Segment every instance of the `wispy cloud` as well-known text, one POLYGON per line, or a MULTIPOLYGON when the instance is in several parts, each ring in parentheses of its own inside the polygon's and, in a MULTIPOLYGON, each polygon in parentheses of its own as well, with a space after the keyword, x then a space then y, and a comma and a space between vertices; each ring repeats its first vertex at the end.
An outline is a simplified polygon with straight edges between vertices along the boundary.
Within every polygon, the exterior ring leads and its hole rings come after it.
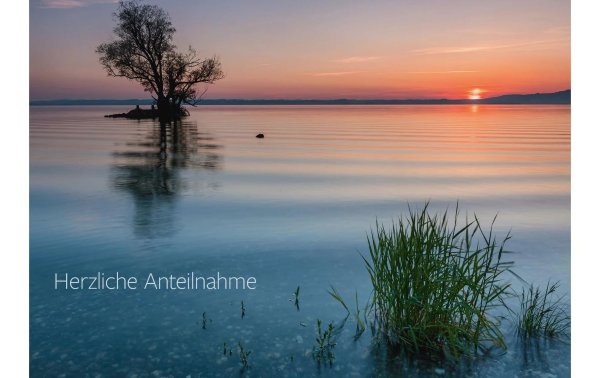
POLYGON ((95 4, 110 3, 116 3, 118 0, 40 0, 40 7, 45 8, 56 8, 63 9, 76 8, 83 7, 95 4))
POLYGON ((356 63, 367 62, 381 59, 383 57, 379 56, 351 56, 353 57, 349 57, 335 60, 336 62, 343 63, 356 63))
POLYGON ((350 75, 358 73, 360 71, 343 71, 339 72, 328 72, 312 73, 308 73, 307 75, 315 77, 332 77, 350 75))
POLYGON ((565 35, 569 36, 571 33, 571 27, 567 25, 563 26, 557 26, 549 28, 543 31, 545 34, 557 36, 558 35, 565 35))
POLYGON ((503 44, 493 44, 458 47, 436 47, 412 50, 412 52, 419 55, 442 54, 464 53, 485 51, 503 49, 517 48, 538 45, 546 45, 568 41, 568 39, 557 39, 555 40, 542 40, 517 43, 503 44))
POLYGON ((459 74, 472 73, 476 73, 480 71, 474 70, 448 70, 446 71, 405 71, 402 73, 409 74, 459 74))

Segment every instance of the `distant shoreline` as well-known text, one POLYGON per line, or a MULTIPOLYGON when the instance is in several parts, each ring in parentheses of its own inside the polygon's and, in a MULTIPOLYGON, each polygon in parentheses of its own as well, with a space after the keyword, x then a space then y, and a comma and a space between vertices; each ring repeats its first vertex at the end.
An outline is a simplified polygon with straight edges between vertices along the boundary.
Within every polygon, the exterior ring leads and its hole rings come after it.
MULTIPOLYGON (((469 105, 484 104, 523 104, 538 105, 571 104, 571 90, 566 90, 552 93, 520 94, 505 95, 477 100, 462 99, 458 100, 444 99, 376 99, 371 100, 365 99, 332 99, 328 100, 308 99, 205 99, 200 102, 198 106, 219 105, 450 105, 465 104, 469 105)), ((81 105, 145 105, 149 106, 154 102, 150 99, 124 99, 120 100, 110 99, 56 99, 54 100, 33 100, 29 101, 29 106, 58 106, 81 105)))

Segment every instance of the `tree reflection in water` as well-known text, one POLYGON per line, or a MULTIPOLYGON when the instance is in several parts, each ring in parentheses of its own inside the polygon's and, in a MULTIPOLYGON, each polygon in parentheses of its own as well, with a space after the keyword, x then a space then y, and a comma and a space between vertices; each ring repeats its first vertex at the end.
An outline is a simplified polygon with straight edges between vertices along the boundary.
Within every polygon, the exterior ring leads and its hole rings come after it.
MULTIPOLYGON (((197 123, 183 120, 171 123, 143 122, 137 123, 140 128, 151 127, 142 140, 127 142, 124 150, 112 152, 116 161, 111 168, 111 185, 117 190, 130 194, 135 207, 133 220, 134 234, 141 239, 170 237, 177 231, 176 222, 176 202, 182 193, 197 185, 185 177, 184 170, 221 170, 222 158, 219 152, 221 147, 209 134, 198 132, 197 123)), ((217 187, 214 183, 208 186, 217 187)))

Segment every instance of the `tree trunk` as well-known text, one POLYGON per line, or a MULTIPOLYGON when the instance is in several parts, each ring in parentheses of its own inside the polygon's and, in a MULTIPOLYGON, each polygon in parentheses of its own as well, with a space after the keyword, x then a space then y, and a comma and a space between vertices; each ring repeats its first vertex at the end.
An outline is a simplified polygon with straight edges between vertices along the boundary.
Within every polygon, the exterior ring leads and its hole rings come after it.
POLYGON ((157 101, 157 107, 160 121, 171 121, 172 117, 172 112, 171 105, 168 99, 166 98, 159 98, 157 101))

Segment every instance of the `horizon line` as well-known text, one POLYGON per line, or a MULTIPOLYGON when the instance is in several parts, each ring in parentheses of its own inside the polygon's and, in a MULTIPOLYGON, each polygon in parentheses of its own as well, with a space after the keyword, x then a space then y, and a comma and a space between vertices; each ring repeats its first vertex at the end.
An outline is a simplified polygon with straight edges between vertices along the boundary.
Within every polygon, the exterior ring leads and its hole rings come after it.
MULTIPOLYGON (((466 101, 475 103, 496 98, 510 96, 524 96, 547 95, 554 95, 566 92, 570 92, 571 88, 566 89, 553 92, 517 93, 512 93, 500 94, 496 96, 484 97, 478 99, 460 98, 456 99, 446 98, 375 98, 371 99, 367 98, 353 98, 343 97, 318 99, 320 98, 242 98, 238 97, 224 98, 212 98, 200 99, 199 102, 206 101, 322 101, 360 101, 369 102, 380 101, 384 102, 389 101, 466 101)), ((78 101, 155 101, 151 98, 54 98, 52 99, 29 99, 29 103, 36 102, 78 101)))

